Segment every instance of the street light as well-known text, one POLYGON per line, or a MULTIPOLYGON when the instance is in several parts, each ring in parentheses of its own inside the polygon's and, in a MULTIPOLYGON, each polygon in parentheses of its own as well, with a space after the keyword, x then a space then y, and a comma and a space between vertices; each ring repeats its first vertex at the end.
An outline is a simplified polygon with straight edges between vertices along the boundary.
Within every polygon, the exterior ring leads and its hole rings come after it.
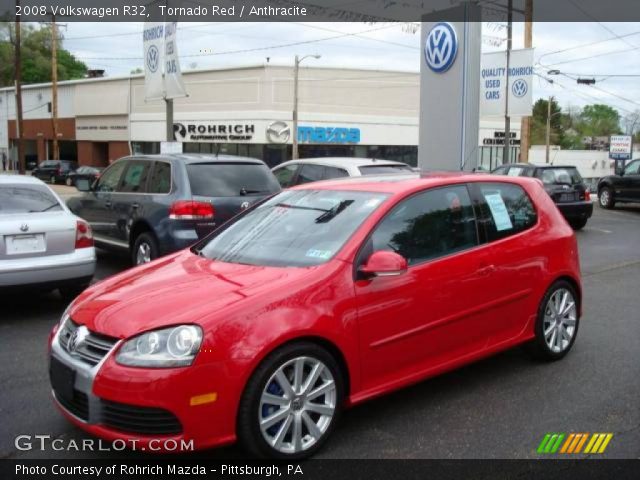
POLYGON ((294 88, 293 111, 293 136, 292 159, 299 159, 298 148, 298 86, 299 66, 301 62, 307 58, 312 58, 317 59, 321 58, 321 55, 316 54, 314 55, 307 55, 300 58, 296 54, 295 58, 294 71, 294 88))
POLYGON ((553 96, 550 96, 548 100, 548 104, 546 124, 546 146, 545 163, 549 164, 550 156, 550 121, 553 116, 561 114, 561 111, 551 114, 551 105, 554 98, 553 96))

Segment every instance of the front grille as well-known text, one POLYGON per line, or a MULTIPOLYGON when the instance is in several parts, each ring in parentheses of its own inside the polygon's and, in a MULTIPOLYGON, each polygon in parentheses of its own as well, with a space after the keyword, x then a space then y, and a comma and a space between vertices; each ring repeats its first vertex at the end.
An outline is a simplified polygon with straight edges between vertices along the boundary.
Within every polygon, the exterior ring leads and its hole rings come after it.
POLYGON ((89 365, 94 366, 98 364, 112 348, 119 339, 89 331, 83 339, 76 344, 75 349, 70 349, 70 340, 80 326, 69 318, 64 324, 60 333, 59 342, 63 350, 69 354, 77 357, 89 365))
POLYGON ((182 433, 182 427, 179 421, 171 412, 158 408, 136 406, 109 401, 103 399, 101 402, 101 423, 108 427, 125 432, 132 433, 150 435, 172 435, 182 433))
POLYGON ((73 389, 73 398, 66 398, 54 389, 58 402, 68 411, 77 417, 87 422, 89 415, 88 395, 73 389))

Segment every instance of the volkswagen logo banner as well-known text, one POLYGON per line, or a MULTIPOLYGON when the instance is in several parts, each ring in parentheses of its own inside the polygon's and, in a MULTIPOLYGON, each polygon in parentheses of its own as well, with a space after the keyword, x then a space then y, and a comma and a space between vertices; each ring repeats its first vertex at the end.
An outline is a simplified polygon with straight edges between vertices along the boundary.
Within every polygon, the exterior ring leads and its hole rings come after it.
POLYGON ((443 22, 435 24, 427 36, 424 49, 425 60, 429 68, 436 73, 443 73, 450 69, 456 58, 458 46, 457 36, 455 30, 451 24, 443 22))

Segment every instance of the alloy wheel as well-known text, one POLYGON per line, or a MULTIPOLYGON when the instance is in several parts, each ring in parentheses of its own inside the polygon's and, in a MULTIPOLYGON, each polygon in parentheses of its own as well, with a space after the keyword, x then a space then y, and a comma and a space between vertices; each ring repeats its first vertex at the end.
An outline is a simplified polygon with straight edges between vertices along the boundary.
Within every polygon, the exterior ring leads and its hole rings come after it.
POLYGON ((599 197, 601 206, 606 207, 608 207, 610 203, 610 199, 611 200, 609 191, 607 189, 603 189, 605 190, 602 190, 599 197))
POLYGON ((260 430, 264 439, 272 448, 281 453, 294 454, 308 449, 317 443, 327 431, 336 412, 337 396, 336 382, 329 368, 322 362, 316 358, 304 356, 292 359, 277 368, 267 382, 260 398, 258 417, 260 430))
POLYGON ((138 249, 136 253, 136 265, 140 265, 151 262, 151 246, 147 243, 143 242, 139 244, 138 249))
POLYGON ((545 309, 543 324, 543 328, 544 338, 548 348, 554 353, 558 353, 562 352, 568 348, 574 335, 576 327, 577 311, 576 302, 572 294, 568 289, 560 288, 550 296, 545 309))

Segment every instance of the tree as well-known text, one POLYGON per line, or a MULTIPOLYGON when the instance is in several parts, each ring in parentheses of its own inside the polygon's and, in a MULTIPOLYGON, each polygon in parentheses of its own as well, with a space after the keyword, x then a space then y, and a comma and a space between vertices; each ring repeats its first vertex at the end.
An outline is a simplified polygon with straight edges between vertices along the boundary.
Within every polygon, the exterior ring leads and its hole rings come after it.
MULTIPOLYGON (((47 82, 51 81, 52 35, 50 26, 42 26, 38 28, 31 24, 22 23, 22 81, 26 84, 47 82)), ((0 22, 0 87, 14 85, 14 64, 13 60, 15 35, 13 22, 0 22)), ((59 37, 57 54, 58 58, 58 81, 82 78, 86 75, 87 67, 84 63, 78 60, 68 51, 62 48, 63 36, 58 32, 59 37)))
POLYGON ((583 109, 578 118, 578 128, 581 134, 587 136, 607 136, 621 133, 620 124, 620 115, 617 110, 607 105, 598 104, 586 105, 583 109))
POLYGON ((137 68, 131 70, 130 73, 131 74, 139 74, 144 73, 144 71, 141 67, 137 67, 137 68))
MULTIPOLYGON (((546 126, 548 107, 548 100, 542 99, 538 99, 533 106, 533 110, 531 126, 531 145, 542 145, 546 144, 546 126)), ((552 144, 560 144, 563 137, 563 122, 566 121, 556 100, 552 99, 551 104, 551 117, 550 122, 551 130, 550 139, 552 144)))

